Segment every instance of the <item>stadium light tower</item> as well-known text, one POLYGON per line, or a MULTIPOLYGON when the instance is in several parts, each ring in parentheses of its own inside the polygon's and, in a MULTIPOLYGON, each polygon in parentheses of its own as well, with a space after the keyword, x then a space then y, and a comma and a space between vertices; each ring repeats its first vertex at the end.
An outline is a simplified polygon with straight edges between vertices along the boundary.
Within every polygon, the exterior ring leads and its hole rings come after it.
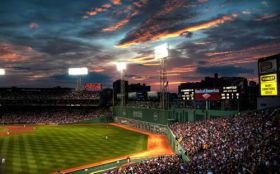
POLYGON ((123 107, 125 104, 125 88, 124 75, 124 71, 125 71, 127 67, 126 63, 122 62, 120 62, 116 64, 116 67, 119 72, 120 72, 121 78, 121 106, 123 107))
POLYGON ((0 76, 2 76, 6 75, 6 73, 5 69, 1 68, 0 71, 0 76))
POLYGON ((159 61, 160 63, 160 93, 161 91, 160 98, 160 108, 165 109, 166 109, 168 105, 167 100, 168 102, 167 98, 168 84, 167 78, 166 61, 169 55, 168 49, 168 45, 169 44, 165 43, 156 47, 155 47, 154 51, 155 55, 155 59, 159 61))
POLYGON ((69 68, 68 70, 68 74, 71 76, 75 76, 79 77, 77 79, 76 90, 79 91, 83 88, 81 88, 82 80, 82 76, 84 76, 88 74, 88 68, 84 67, 80 67, 82 68, 69 68))

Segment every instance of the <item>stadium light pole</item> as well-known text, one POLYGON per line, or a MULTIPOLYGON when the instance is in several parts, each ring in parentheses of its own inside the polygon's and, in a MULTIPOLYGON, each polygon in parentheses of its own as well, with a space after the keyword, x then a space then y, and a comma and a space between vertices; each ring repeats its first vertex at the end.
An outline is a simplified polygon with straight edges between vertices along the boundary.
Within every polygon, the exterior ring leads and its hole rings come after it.
POLYGON ((76 89, 78 92, 81 88, 82 80, 82 76, 84 76, 88 74, 88 68, 84 67, 80 67, 82 68, 69 68, 68 70, 68 74, 71 76, 77 76, 77 80, 76 89))
POLYGON ((125 88, 124 75, 124 71, 125 71, 127 67, 126 63, 122 62, 120 62, 116 64, 117 71, 121 72, 120 73, 121 79, 121 106, 124 107, 125 103, 125 88))
POLYGON ((166 61, 169 55, 168 46, 168 44, 166 43, 163 44, 158 46, 154 48, 155 59, 159 61, 160 63, 160 93, 161 91, 160 98, 160 108, 164 110, 167 109, 168 104, 167 101, 168 101, 167 96, 168 87, 167 74, 166 65, 166 61))
MULTIPOLYGON (((5 76, 6 74, 6 70, 2 68, 0 68, 0 76, 5 76)), ((3 120, 3 126, 5 124, 3 120)), ((5 119, 4 118, 4 120, 5 120, 5 119)))

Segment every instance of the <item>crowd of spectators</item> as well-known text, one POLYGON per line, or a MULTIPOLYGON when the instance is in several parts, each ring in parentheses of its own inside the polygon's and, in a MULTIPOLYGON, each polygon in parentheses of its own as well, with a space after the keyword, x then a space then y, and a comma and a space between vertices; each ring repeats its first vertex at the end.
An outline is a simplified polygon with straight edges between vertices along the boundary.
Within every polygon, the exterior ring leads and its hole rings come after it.
POLYGON ((78 100, 83 99, 95 99, 99 97, 99 93, 94 91, 78 91, 71 89, 66 88, 65 90, 64 88, 60 89, 51 88, 49 89, 44 89, 46 90, 40 89, 30 89, 26 90, 22 89, 15 90, 7 89, 3 90, 3 88, 0 92, 0 99, 20 100, 40 99, 51 99, 56 100, 61 99, 70 100, 68 99, 74 100, 74 99, 78 100))
POLYGON ((58 109, 52 108, 46 108, 42 109, 38 109, 34 110, 35 109, 21 110, 1 110, 0 113, 0 123, 3 124, 63 124, 80 122, 81 121, 94 119, 99 117, 110 116, 111 116, 111 114, 108 110, 100 109, 92 109, 70 108, 62 108, 58 109))
POLYGON ((214 120, 207 120, 194 123, 179 123, 175 124, 171 127, 178 139, 183 145, 191 161, 187 163, 187 168, 190 173, 196 173, 200 172, 205 173, 210 170, 216 173, 275 173, 280 172, 280 125, 280 108, 272 110, 268 110, 265 112, 243 114, 239 116, 213 119, 214 120))
POLYGON ((186 173, 184 161, 179 157, 177 156, 163 156, 155 158, 149 160, 143 161, 139 163, 134 164, 122 167, 118 169, 113 170, 106 172, 103 173, 106 174, 145 174, 149 173, 158 174, 181 174, 186 173))
POLYGON ((7 88, 9 89, 1 89, 0 92, 0 104, 11 105, 55 105, 78 104, 98 104, 100 97, 100 93, 95 91, 78 91, 71 89, 65 88, 59 89, 61 88, 55 89, 57 88, 43 89, 20 89, 14 90, 7 88))
POLYGON ((228 117, 218 118, 191 123, 176 123, 170 126, 173 132, 174 132, 178 143, 182 144, 189 158, 189 162, 185 162, 178 156, 161 157, 113 170, 105 173, 107 174, 124 173, 191 173, 238 173, 242 174, 261 173, 280 173, 280 108, 277 109, 247 113, 232 117, 228 117))

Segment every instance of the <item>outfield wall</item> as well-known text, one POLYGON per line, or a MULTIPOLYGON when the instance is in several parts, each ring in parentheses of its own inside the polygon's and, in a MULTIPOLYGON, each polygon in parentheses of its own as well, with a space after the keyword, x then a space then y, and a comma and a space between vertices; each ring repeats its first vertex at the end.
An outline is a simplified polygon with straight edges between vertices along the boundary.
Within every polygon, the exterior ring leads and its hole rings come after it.
POLYGON ((176 109, 164 110, 148 108, 129 107, 125 107, 115 106, 113 109, 113 116, 116 117, 123 117, 125 118, 138 120, 157 124, 168 125, 175 121, 182 122, 192 122, 196 121, 201 120, 218 117, 230 116, 234 115, 238 113, 238 111, 234 111, 214 110, 210 110, 188 109, 186 108, 182 109, 176 109))
MULTIPOLYGON (((92 123, 108 123, 113 122, 113 119, 110 117, 98 117, 98 118, 87 120, 80 121, 79 123, 83 124, 92 123)), ((76 124, 75 122, 74 124, 76 124)))

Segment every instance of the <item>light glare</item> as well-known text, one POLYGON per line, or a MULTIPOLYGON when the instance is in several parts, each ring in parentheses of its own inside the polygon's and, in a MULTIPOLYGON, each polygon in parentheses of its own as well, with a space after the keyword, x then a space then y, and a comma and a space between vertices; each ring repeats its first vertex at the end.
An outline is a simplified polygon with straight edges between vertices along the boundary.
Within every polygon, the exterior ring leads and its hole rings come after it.
POLYGON ((88 68, 84 67, 80 68, 69 68, 68 70, 68 74, 71 75, 77 75, 75 76, 82 75, 87 75, 88 73, 88 68))
POLYGON ((6 74, 5 69, 0 69, 0 75, 5 75, 6 74))
POLYGON ((125 70, 126 70, 127 67, 126 64, 127 63, 121 62, 116 64, 117 68, 117 70, 121 72, 125 70))
POLYGON ((155 55, 155 59, 160 59, 168 57, 169 53, 168 55, 168 45, 169 44, 165 43, 161 45, 160 45, 156 47, 155 47, 154 51, 155 55))

